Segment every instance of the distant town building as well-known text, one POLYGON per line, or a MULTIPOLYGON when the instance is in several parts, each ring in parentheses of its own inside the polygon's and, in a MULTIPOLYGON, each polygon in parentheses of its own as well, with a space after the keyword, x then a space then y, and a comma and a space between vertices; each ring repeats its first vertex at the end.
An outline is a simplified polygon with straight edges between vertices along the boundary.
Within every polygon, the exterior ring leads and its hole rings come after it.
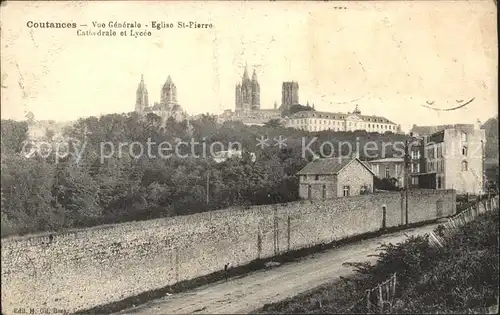
POLYGON ((177 100, 177 88, 169 75, 161 90, 160 103, 155 102, 152 106, 150 106, 148 92, 144 80, 144 76, 141 74, 141 79, 136 92, 136 100, 135 111, 141 115, 145 115, 152 113, 161 117, 163 122, 166 122, 170 117, 178 121, 182 121, 188 118, 186 113, 179 104, 177 100))
POLYGON ((289 112, 288 111, 292 105, 296 105, 299 104, 299 87, 298 82, 293 81, 291 82, 283 82, 282 85, 282 99, 281 110, 285 112, 289 112))
MULTIPOLYGON (((221 163, 227 161, 228 159, 235 158, 241 159, 243 156, 243 151, 230 149, 231 150, 219 151, 215 153, 214 152, 213 160, 217 163, 221 163)), ((255 153, 249 151, 248 155, 250 159, 251 163, 256 161, 256 157, 255 153)))
POLYGON ((463 130, 463 128, 456 128, 452 129, 446 129, 433 134, 428 137, 425 142, 426 164, 426 171, 431 180, 430 181, 431 188, 440 189, 454 189, 459 193, 466 193, 475 194, 482 193, 484 189, 484 146, 486 139, 485 131, 480 129, 473 129, 463 130))
POLYGON ((358 195, 373 192, 374 178, 374 174, 368 165, 360 160, 356 157, 339 157, 335 158, 321 158, 313 160, 297 173, 299 180, 299 195, 301 199, 325 199, 350 196, 358 195))
POLYGON ((345 131, 364 130, 370 132, 384 133, 389 131, 393 133, 401 133, 400 126, 384 117, 369 115, 362 115, 357 105, 352 113, 338 113, 330 112, 308 111, 300 111, 287 118, 286 126, 292 128, 314 132, 315 131, 331 130, 334 131, 345 131))
POLYGON ((419 126, 415 124, 411 127, 410 133, 411 133, 415 136, 419 136, 421 137, 430 135, 441 131, 447 129, 456 129, 466 131, 474 130, 475 128, 474 124, 450 124, 446 125, 424 126, 419 126))

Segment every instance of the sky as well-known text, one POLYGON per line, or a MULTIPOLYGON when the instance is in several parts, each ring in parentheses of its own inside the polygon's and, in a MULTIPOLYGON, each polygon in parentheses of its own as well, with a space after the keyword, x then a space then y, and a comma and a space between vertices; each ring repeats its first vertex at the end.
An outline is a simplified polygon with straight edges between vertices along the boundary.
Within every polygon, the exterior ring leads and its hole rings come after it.
POLYGON ((143 73, 151 102, 160 100, 160 88, 170 74, 177 87, 179 104, 190 114, 220 113, 225 109, 234 109, 235 85, 241 78, 246 63, 250 73, 256 69, 261 89, 261 108, 273 108, 274 102, 281 103, 281 86, 283 81, 298 81, 300 103, 313 102, 316 110, 342 112, 352 111, 357 103, 362 114, 384 116, 408 129, 412 124, 425 125, 483 122, 498 115, 498 69, 496 11, 494 1, 477 0, 472 1, 302 2, 153 2, 114 1, 110 2, 3 2, 1 9, 1 119, 24 119, 27 112, 32 111, 36 119, 65 121, 104 114, 134 111, 136 89, 143 73), (92 22, 138 22, 150 26, 152 21, 213 23, 214 29, 150 29, 151 36, 141 38, 77 36, 76 29, 53 29, 27 28, 27 21, 76 22, 82 30, 91 29, 92 22), (431 103, 433 108, 443 109, 453 108, 474 97, 474 102, 458 110, 439 111, 423 107, 431 103))

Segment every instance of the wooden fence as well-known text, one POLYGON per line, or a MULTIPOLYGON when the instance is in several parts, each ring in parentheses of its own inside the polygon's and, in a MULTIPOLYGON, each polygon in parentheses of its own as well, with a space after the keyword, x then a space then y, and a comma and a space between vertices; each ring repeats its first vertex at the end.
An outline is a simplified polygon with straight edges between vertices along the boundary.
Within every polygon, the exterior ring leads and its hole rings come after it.
MULTIPOLYGON (((443 247, 446 238, 451 237, 456 234, 460 226, 472 221, 481 213, 498 210, 499 202, 499 197, 495 196, 478 202, 449 219, 446 223, 439 228, 436 233, 430 232, 429 242, 434 246, 443 247)), ((395 272, 391 277, 373 288, 366 291, 364 296, 345 311, 350 312, 356 308, 365 305, 366 308, 363 312, 370 313, 374 312, 379 313, 390 313, 392 310, 393 302, 397 292, 397 276, 395 272)), ((488 311, 496 310, 498 313, 498 305, 488 308, 488 311)))
POLYGON ((390 278, 379 284, 375 287, 371 289, 365 290, 365 295, 348 309, 347 312, 352 311, 355 307, 359 307, 364 304, 366 308, 363 312, 370 313, 375 311, 376 313, 391 312, 394 299, 396 295, 397 276, 395 272, 390 278))
POLYGON ((432 246, 437 247, 443 247, 446 239, 453 237, 456 234, 460 227, 474 220, 482 213, 489 212, 489 211, 498 210, 498 196, 494 197, 480 201, 473 205, 468 207, 467 209, 448 219, 447 222, 439 226, 436 230, 429 233, 429 241, 432 246))

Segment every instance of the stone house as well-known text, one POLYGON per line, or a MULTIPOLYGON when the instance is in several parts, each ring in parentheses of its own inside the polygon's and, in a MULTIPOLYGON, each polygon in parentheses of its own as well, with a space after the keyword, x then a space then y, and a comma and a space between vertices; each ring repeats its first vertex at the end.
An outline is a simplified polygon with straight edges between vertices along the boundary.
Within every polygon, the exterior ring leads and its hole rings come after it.
POLYGON ((299 177, 299 195, 301 199, 327 199, 348 196, 353 196, 373 192, 374 174, 368 165, 357 158, 340 158, 326 158, 313 160, 297 173, 299 177))

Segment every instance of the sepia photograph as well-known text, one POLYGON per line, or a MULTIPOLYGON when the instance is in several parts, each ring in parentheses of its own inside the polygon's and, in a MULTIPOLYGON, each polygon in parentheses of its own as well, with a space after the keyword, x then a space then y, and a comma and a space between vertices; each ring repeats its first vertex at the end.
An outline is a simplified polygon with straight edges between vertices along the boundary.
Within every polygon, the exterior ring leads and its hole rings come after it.
POLYGON ((1 112, 1 314, 143 314, 499 314, 499 205, 498 36, 496 0, 422 1, 120 1, 2 1, 0 6, 1 112))

